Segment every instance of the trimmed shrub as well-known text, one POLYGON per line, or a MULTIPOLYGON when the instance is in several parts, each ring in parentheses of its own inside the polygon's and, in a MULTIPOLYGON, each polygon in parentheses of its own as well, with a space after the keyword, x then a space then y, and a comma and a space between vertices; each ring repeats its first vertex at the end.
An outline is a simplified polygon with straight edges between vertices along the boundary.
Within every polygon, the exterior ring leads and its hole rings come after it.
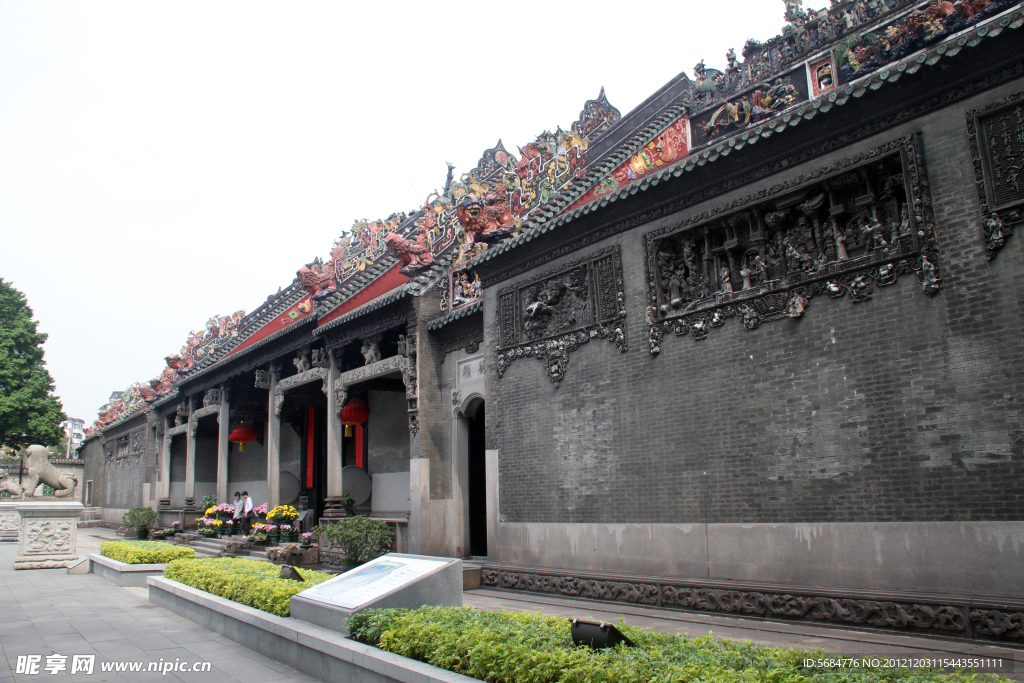
POLYGON ((280 578, 281 567, 272 563, 236 558, 209 558, 203 559, 179 560, 171 563, 164 571, 164 577, 230 600, 283 617, 290 616, 289 598, 293 595, 328 580, 333 576, 309 570, 299 570, 304 578, 302 582, 280 578))
POLYGON ((823 652, 761 646, 713 639, 711 635, 699 638, 649 631, 620 623, 616 626, 638 646, 596 650, 572 644, 569 620, 561 617, 501 611, 476 611, 470 608, 425 607, 415 610, 367 610, 349 618, 348 625, 353 638, 387 651, 493 683, 551 682, 568 683, 625 683, 713 681, 720 683, 798 683, 815 679, 832 683, 947 682, 954 683, 1010 681, 993 675, 959 673, 946 675, 942 671, 875 668, 843 669, 805 669, 803 659, 824 657, 823 652))
POLYGON ((123 525, 127 528, 138 530, 154 528, 157 521, 157 514, 153 509, 145 507, 138 507, 131 509, 123 515, 122 520, 123 525))
POLYGON ((344 562, 348 564, 363 564, 383 555, 389 551, 394 541, 394 533, 385 521, 362 516, 345 517, 335 523, 314 527, 313 532, 318 536, 322 534, 326 536, 329 548, 341 550, 345 554, 344 562))
POLYGON ((157 564, 168 563, 176 560, 195 557, 194 550, 190 548, 170 545, 165 543, 146 541, 101 542, 100 555, 128 564, 157 564))

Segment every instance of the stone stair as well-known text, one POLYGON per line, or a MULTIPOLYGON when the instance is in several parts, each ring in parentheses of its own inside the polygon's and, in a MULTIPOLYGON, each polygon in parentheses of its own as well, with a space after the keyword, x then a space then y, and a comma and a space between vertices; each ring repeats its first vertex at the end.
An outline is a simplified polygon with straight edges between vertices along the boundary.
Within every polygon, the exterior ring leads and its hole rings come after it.
POLYGON ((222 557, 242 557, 266 560, 266 552, 260 552, 253 556, 250 546, 239 538, 234 537, 224 538, 209 538, 196 534, 183 533, 175 535, 173 542, 179 545, 184 545, 193 549, 197 558, 222 557))

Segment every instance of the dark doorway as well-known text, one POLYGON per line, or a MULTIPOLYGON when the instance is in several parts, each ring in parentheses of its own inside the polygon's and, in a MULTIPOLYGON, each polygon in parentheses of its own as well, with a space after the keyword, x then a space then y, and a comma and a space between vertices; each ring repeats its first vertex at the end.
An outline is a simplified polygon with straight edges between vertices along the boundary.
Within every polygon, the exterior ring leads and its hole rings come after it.
POLYGON ((321 406, 304 408, 304 430, 301 443, 302 451, 302 489, 307 498, 311 526, 316 524, 324 512, 326 493, 327 450, 326 445, 326 409, 321 406))
POLYGON ((485 407, 481 401, 474 414, 469 419, 468 462, 470 553, 473 556, 487 556, 487 532, 485 450, 485 407))

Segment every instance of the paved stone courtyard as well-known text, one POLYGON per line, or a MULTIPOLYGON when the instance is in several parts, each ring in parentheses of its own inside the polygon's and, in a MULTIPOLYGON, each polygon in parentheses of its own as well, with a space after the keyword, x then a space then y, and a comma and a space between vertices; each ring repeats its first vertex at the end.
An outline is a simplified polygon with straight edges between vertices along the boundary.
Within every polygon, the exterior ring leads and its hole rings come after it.
MULTIPOLYGON (((264 681, 289 681, 313 683, 312 678, 148 602, 148 589, 119 587, 95 575, 69 575, 65 569, 16 571, 12 567, 18 549, 15 543, 0 544, 0 683, 31 681, 69 680, 110 683, 160 681, 260 683, 264 681), (101 663, 126 661, 147 663, 160 660, 189 662, 210 661, 210 672, 176 672, 101 673, 101 663), (15 675, 18 655, 43 654, 39 675, 15 675), (96 655, 94 673, 69 675, 74 654, 96 655), (46 654, 68 655, 66 671, 53 674, 45 672, 46 654)), ((102 537, 114 537, 110 531, 80 528, 78 536, 78 556, 98 552, 102 537)))
MULTIPOLYGON (((151 681, 222 682, 311 681, 315 679, 150 603, 145 588, 120 588, 93 574, 69 575, 65 569, 14 571, 17 544, 0 543, 0 683, 48 680, 122 682, 151 681), (101 665, 114 662, 142 662, 160 662, 210 662, 209 672, 102 672, 101 665), (39 674, 15 674, 18 656, 40 655, 39 674), (70 673, 74 655, 95 655, 94 673, 70 673), (66 669, 52 674, 46 671, 47 655, 67 655, 66 669)), ((831 653, 848 654, 999 657, 1016 660, 1016 671, 1007 676, 1024 681, 1024 650, 968 642, 783 623, 668 612, 627 605, 616 605, 478 589, 463 594, 466 606, 521 611, 541 611, 548 614, 615 622, 622 618, 635 626, 702 637, 710 631, 720 637, 782 647, 822 648, 831 653)), ((97 551, 102 540, 116 538, 110 530, 80 529, 78 536, 78 557, 97 551)))

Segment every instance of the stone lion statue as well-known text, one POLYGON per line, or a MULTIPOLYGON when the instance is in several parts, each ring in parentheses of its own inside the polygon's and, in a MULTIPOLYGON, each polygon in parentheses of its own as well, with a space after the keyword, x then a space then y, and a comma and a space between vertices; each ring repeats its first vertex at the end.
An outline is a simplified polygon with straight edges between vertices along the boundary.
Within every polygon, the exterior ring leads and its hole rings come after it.
POLYGON ((23 490, 18 484, 10 479, 8 473, 5 471, 0 470, 0 492, 7 492, 13 497, 18 497, 22 495, 23 490))
POLYGON ((24 489, 12 481, 8 481, 6 473, 0 476, 0 490, 6 489, 13 495, 24 495, 31 496, 40 483, 45 484, 53 488, 55 497, 66 497, 72 495, 77 484, 77 479, 68 474, 60 472, 49 460, 47 448, 39 445, 28 446, 25 462, 28 470, 28 477, 24 484, 24 489))

